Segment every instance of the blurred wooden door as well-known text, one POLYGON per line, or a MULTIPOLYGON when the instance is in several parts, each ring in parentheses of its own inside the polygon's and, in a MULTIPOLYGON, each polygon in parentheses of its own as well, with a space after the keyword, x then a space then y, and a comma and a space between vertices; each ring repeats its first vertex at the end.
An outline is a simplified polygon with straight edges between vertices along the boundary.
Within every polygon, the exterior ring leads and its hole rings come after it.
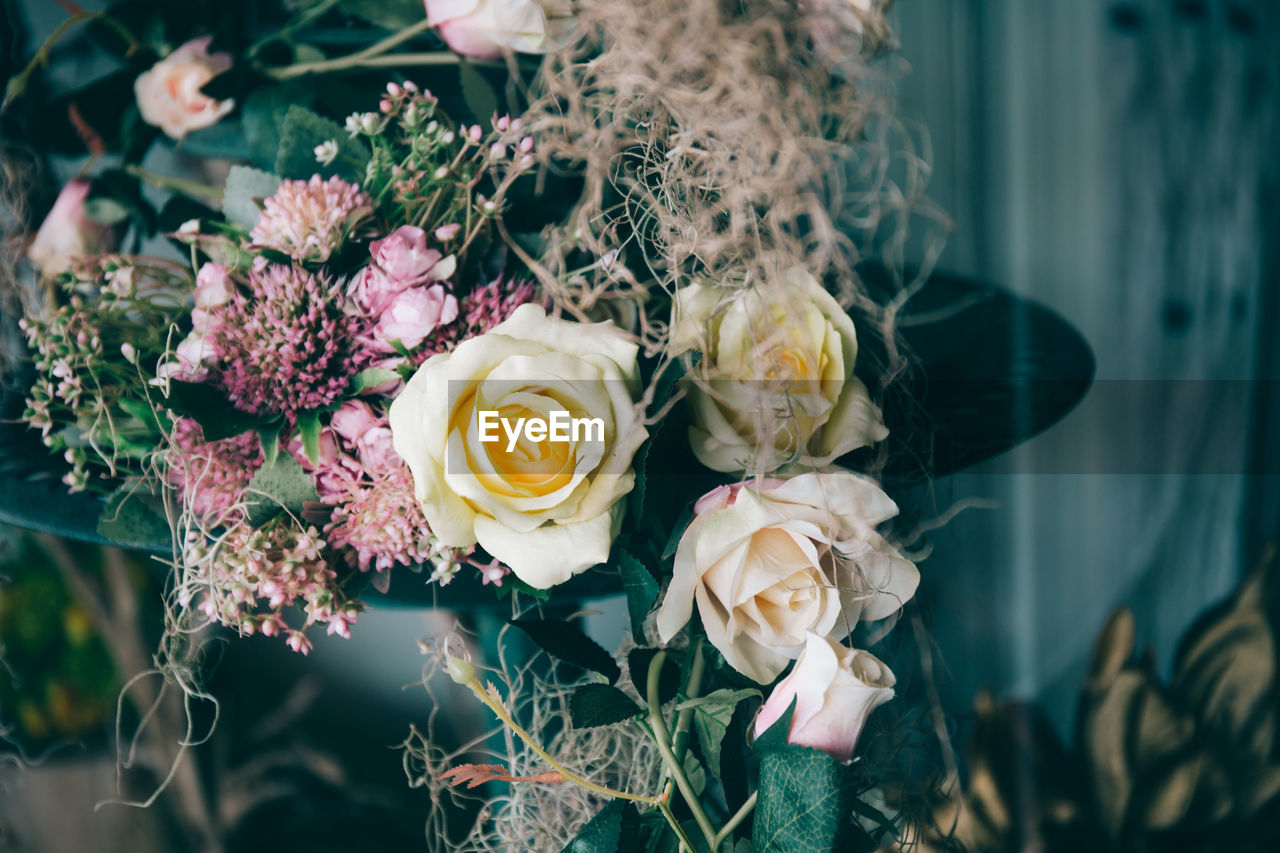
POLYGON ((989 470, 940 483, 940 497, 992 496, 1001 508, 961 515, 944 531, 923 570, 938 641, 954 680, 943 686, 952 706, 963 708, 979 685, 1045 699, 1061 725, 1068 726, 1090 646, 1108 611, 1124 602, 1135 608, 1143 634, 1167 666, 1177 637, 1200 609, 1227 593, 1276 527, 1276 478, 1255 472, 1276 469, 1277 421, 1255 383, 1245 381, 1277 376, 1279 206, 1277 202, 1280 9, 1265 0, 900 0, 894 10, 903 59, 912 67, 899 92, 928 122, 936 155, 932 195, 956 221, 941 267, 994 281, 1055 308, 1080 328, 1096 350, 1100 387, 1068 420, 989 470), (1142 454, 1145 474, 1111 472, 1130 453, 1142 454), (1169 408, 1170 387, 1187 392, 1190 404, 1169 408))

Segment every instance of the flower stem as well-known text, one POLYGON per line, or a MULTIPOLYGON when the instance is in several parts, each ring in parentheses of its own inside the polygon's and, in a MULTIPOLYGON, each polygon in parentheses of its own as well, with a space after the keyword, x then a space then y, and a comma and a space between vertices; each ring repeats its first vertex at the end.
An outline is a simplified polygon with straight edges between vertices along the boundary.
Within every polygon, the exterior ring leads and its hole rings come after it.
POLYGON ((740 809, 733 815, 716 836, 712 847, 713 851, 718 851, 720 846, 724 841, 743 821, 753 810, 757 801, 757 792, 753 792, 740 809))
POLYGON ((146 183, 159 189, 170 191, 216 203, 220 203, 223 199, 223 191, 208 184, 192 180, 171 177, 147 170, 132 164, 128 164, 123 167, 126 173, 146 183))
POLYGON ((676 758, 672 750, 670 735, 661 712, 659 696, 659 683, 662 666, 666 657, 666 650, 661 650, 652 658, 647 676, 647 697, 650 721, 655 741, 671 775, 694 816, 708 843, 713 844, 716 834, 689 781, 680 762, 676 758))
POLYGON ((663 796, 650 796, 634 794, 613 789, 597 784, 578 775, 562 765, 553 758, 519 725, 514 721, 501 702, 485 691, 474 674, 465 684, 481 701, 531 749, 543 760, 558 772, 564 779, 603 796, 662 806, 666 805, 663 796))

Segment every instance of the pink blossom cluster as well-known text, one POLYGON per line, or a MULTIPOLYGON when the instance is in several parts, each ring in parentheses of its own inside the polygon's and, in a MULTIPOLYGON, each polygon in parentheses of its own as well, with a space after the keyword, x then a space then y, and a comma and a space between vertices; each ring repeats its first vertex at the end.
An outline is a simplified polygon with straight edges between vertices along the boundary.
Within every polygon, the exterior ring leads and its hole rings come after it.
POLYGON ((219 382, 236 408, 253 414, 282 413, 290 420, 299 412, 321 408, 341 398, 358 367, 351 344, 355 320, 343 311, 341 291, 323 276, 295 266, 261 265, 250 274, 250 293, 236 291, 224 308, 223 320, 210 338, 221 354, 219 382))
POLYGON ((260 443, 256 434, 251 432, 212 442, 205 442, 200 424, 189 418, 181 418, 174 425, 174 445, 167 467, 170 482, 184 494, 184 504, 207 526, 229 524, 242 516, 239 507, 244 498, 246 489, 263 461, 260 443))
POLYGON ((243 635, 284 636, 291 649, 307 654, 313 647, 304 632, 313 624, 326 624, 328 634, 349 637, 361 606, 347 598, 336 583, 337 575, 325 558, 326 541, 315 527, 299 528, 289 516, 279 516, 256 530, 244 522, 234 525, 218 543, 210 545, 197 535, 187 545, 187 564, 203 567, 208 586, 199 607, 210 620, 236 628, 243 635), (283 609, 300 606, 306 618, 302 626, 293 628, 284 620, 283 609))
POLYGON ((404 225, 369 246, 372 263, 362 268, 352 281, 348 292, 352 301, 366 321, 366 327, 361 334, 361 342, 368 350, 385 358, 399 349, 415 350, 438 328, 453 322, 458 317, 458 301, 444 284, 456 271, 456 258, 428 247, 426 231, 414 226, 404 225))
POLYGON ((284 180, 275 193, 265 200, 262 212, 250 235, 253 247, 279 250, 300 262, 325 262, 373 215, 372 201, 359 187, 334 176, 326 180, 314 174, 308 181, 284 180))

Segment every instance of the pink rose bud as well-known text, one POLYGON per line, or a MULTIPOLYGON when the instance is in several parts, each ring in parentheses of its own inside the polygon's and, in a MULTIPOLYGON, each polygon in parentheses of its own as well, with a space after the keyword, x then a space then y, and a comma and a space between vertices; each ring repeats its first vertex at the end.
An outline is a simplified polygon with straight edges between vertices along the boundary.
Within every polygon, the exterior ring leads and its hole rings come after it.
POLYGON ((821 749, 844 763, 851 760, 858 739, 868 717, 875 708, 893 698, 895 679, 888 667, 869 652, 847 648, 836 642, 810 632, 807 636, 805 648, 787 676, 775 687, 757 716, 754 726, 755 737, 759 737, 784 715, 794 700, 795 708, 787 741, 791 743, 821 749))
POLYGON ((406 225, 398 228, 388 236, 371 244, 370 251, 377 264, 394 283, 405 286, 417 285, 427 281, 441 281, 453 274, 457 262, 451 256, 445 259, 439 251, 427 248, 425 232, 420 228, 406 225))
POLYGON ((782 485, 785 481, 778 478, 762 478, 760 479, 720 486, 702 496, 694 505, 694 514, 699 515, 720 510, 734 505, 738 495, 743 487, 749 487, 756 490, 767 490, 776 488, 782 485))
POLYGON ((196 308, 206 309, 223 305, 229 301, 234 292, 234 284, 225 266, 210 262, 203 265, 197 274, 194 298, 196 308))
POLYGON ((349 400, 333 413, 330 423, 332 430, 348 442, 353 445, 368 431, 379 425, 382 421, 369 405, 363 402, 353 400, 349 400))
POLYGON ((75 179, 65 184, 27 250, 27 256, 43 276, 52 277, 70 269, 74 261, 80 258, 110 251, 116 246, 116 236, 113 227, 91 220, 86 213, 85 206, 91 187, 88 181, 75 179))
POLYGON ((378 316, 388 308, 395 297, 408 288, 409 284, 396 281, 375 264, 362 268, 352 281, 349 294, 360 309, 367 316, 378 316))
POLYGON ((347 401, 332 415, 331 428, 355 448, 362 465, 369 471, 387 470, 400 466, 400 458, 392 446, 392 436, 386 418, 380 416, 368 405, 359 401, 347 401))
POLYGON ((436 238, 442 242, 446 242, 455 238, 461 230, 461 225, 456 223, 446 225, 436 228, 434 233, 436 238))
POLYGON ((211 37, 202 37, 187 42, 137 78, 135 85, 135 95, 142 118, 148 123, 161 129, 171 138, 180 139, 191 131, 212 126, 233 110, 234 100, 214 100, 200 91, 214 77, 232 68, 232 59, 229 53, 208 53, 211 37))
POLYGON ((438 284, 430 287, 418 287, 399 294, 382 314, 373 332, 374 339, 389 352, 394 351, 389 342, 398 341, 407 348, 411 349, 417 346, 433 331, 439 326, 453 321, 458 315, 458 303, 455 297, 438 284))

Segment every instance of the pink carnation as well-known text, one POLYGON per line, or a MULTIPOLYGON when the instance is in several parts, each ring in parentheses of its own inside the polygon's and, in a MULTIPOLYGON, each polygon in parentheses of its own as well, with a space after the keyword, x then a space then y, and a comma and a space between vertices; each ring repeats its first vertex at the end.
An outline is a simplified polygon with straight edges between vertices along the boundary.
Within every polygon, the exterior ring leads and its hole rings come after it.
POLYGON ((334 176, 325 181, 315 174, 309 181, 284 180, 274 195, 265 200, 263 210, 249 237, 256 246, 281 251, 301 262, 326 262, 373 213, 371 199, 357 187, 334 176))

